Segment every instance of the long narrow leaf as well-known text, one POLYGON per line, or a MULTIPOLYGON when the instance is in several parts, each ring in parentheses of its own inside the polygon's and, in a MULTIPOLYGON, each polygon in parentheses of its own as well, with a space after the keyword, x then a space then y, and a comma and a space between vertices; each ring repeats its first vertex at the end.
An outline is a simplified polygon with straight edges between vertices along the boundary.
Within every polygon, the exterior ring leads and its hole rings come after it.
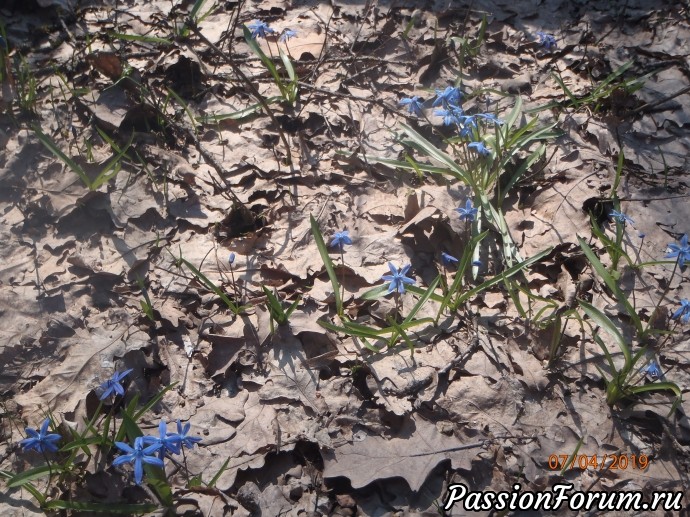
POLYGON ((629 302, 617 283, 600 261, 594 252, 583 238, 578 236, 578 241, 585 255, 596 272, 614 294, 618 302, 623 304, 629 317, 633 321, 639 337, 643 334, 642 324, 638 314, 629 302))
POLYGON ((600 310, 587 302, 583 300, 579 300, 580 305, 588 316, 598 325, 614 338, 624 355, 626 365, 630 364, 632 359, 630 348, 625 341, 625 339, 611 320, 600 310))
POLYGON ((342 300, 340 292, 340 286, 331 260, 319 226, 314 217, 310 214, 310 223, 312 232, 320 255, 332 284, 338 314, 342 314, 342 300))

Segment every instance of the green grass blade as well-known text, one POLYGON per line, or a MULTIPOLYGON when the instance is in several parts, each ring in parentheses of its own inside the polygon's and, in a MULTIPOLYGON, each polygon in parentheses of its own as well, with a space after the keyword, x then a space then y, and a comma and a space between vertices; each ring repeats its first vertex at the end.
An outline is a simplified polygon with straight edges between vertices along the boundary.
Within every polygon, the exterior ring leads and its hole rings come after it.
POLYGON ((583 435, 579 440, 572 454, 568 458, 564 464, 562 469, 559 475, 563 476, 568 467, 575 459, 584 441, 585 436, 583 435))
POLYGON ((338 314, 342 316, 342 300, 340 292, 340 286, 331 260, 319 226, 314 217, 310 214, 310 223, 312 232, 320 255, 332 284, 338 314))
POLYGON ((63 153, 52 140, 39 129, 38 126, 33 126, 32 128, 37 137, 45 147, 61 160, 74 172, 78 175, 87 188, 94 190, 91 181, 86 173, 74 160, 63 153))
POLYGON ((52 465, 43 465, 33 468, 12 476, 7 482, 7 488, 13 488, 25 485, 36 479, 42 478, 47 476, 51 473, 61 473, 64 469, 59 465, 54 464, 52 465))
POLYGON ((243 24, 243 34, 246 42, 250 48, 260 59, 272 76, 281 93, 282 97, 287 100, 288 99, 288 95, 280 75, 272 60, 263 52, 256 39, 252 37, 251 33, 247 26, 243 24))
MULTIPOLYGON (((240 120, 262 110, 262 103, 255 103, 246 108, 230 113, 223 113, 207 115, 203 115, 196 118, 196 121, 203 124, 215 124, 227 120, 240 120)), ((279 102, 283 99, 281 96, 272 96, 265 99, 266 104, 270 104, 279 102)))
POLYGON ((167 386, 159 392, 153 397, 143 406, 138 411, 134 413, 134 418, 136 422, 145 414, 149 411, 157 404, 161 401, 163 397, 166 393, 174 388, 178 383, 177 381, 167 386))
POLYGON ((226 294, 192 264, 184 258, 180 258, 179 261, 192 271, 192 272, 204 285, 218 296, 227 306, 236 315, 241 312, 240 308, 237 303, 232 302, 226 294))
POLYGON ((630 349, 623 336, 611 320, 600 310, 587 302, 583 300, 579 300, 580 305, 588 316, 600 327, 613 337, 623 353, 625 357, 626 366, 631 363, 632 357, 630 349))
POLYGON ((578 241, 583 252, 596 272, 614 294, 618 302, 622 303, 628 315, 633 322, 639 337, 643 334, 642 324, 638 314, 629 302, 615 280, 604 266, 584 239, 578 236, 578 241))
POLYGON ((460 167, 451 156, 439 149, 412 128, 405 124, 401 124, 402 128, 408 136, 413 146, 435 160, 446 165, 450 174, 474 189, 475 191, 477 186, 469 173, 460 167))
MULTIPOLYGON (((441 278, 440 276, 437 276, 425 291, 422 291, 422 296, 418 300, 404 320, 405 323, 412 321, 419 311, 434 294, 434 292, 440 282, 441 278)), ((437 295, 437 301, 442 301, 443 299, 437 295)), ((406 287, 409 289, 410 286, 406 287)))
POLYGON ((505 271, 470 290, 460 295, 453 305, 454 310, 458 308, 461 303, 463 303, 477 294, 494 285, 507 279, 540 260, 551 252, 552 248, 547 249, 511 267, 505 271))
MULTIPOLYGON (((39 505, 43 505, 45 501, 45 496, 32 485, 30 483, 26 483, 21 487, 26 490, 38 501, 39 505)), ((0 478, 7 479, 11 479, 17 475, 13 473, 6 471, 0 470, 0 478)))

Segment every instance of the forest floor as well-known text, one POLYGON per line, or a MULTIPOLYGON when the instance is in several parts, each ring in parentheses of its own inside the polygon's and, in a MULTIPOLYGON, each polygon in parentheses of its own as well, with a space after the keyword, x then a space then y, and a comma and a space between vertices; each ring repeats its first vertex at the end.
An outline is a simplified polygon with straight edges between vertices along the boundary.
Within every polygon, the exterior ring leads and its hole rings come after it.
MULTIPOLYGON (((572 484, 572 491, 640 492, 648 502, 660 491, 679 491, 683 508, 690 502, 690 354, 688 269, 670 253, 676 245, 688 262, 690 122, 690 12, 687 2, 558 0, 447 2, 312 0, 297 1, 11 0, 0 6, 2 96, 0 106, 0 361, 2 516, 101 510, 215 516, 306 516, 468 515, 462 501, 443 511, 450 485, 464 484, 470 491, 551 491, 556 484, 572 484), (189 435, 202 439, 182 457, 166 459, 165 475, 149 467, 139 486, 130 467, 111 465, 121 452, 112 442, 158 432, 159 421, 190 423, 189 435), (48 417, 63 449, 45 454, 22 450, 20 441, 48 417), (464 136, 450 106, 436 95, 457 86, 464 116, 483 114, 464 136), (388 293, 389 262, 413 280, 404 294, 388 293), (124 396, 102 398, 104 381, 131 368, 122 381, 124 396), (259 19, 276 32, 250 38, 244 28, 259 19), (469 199, 478 211, 468 222, 458 215, 469 199), (352 244, 329 245, 345 229, 352 244), (612 209, 633 220, 611 218, 612 209)), ((575 510, 515 510, 512 515, 688 515, 687 510, 575 510)), ((490 507, 473 515, 507 515, 490 507)))

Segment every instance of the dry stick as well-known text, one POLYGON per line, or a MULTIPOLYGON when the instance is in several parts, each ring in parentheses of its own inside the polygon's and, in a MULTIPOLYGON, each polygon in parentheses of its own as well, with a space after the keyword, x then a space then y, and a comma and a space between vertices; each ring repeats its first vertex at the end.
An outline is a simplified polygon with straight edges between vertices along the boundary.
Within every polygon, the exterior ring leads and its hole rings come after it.
POLYGON ((625 113, 624 116, 634 115, 641 112, 645 112, 650 110, 675 98, 686 93, 690 92, 690 85, 684 88, 669 96, 654 102, 645 104, 633 110, 631 110, 625 113))
POLYGON ((272 110, 264 98, 253 84, 234 62, 233 59, 224 54, 216 45, 209 40, 201 33, 196 25, 192 25, 193 32, 221 58, 225 61, 248 87, 255 98, 259 102, 266 113, 275 125, 286 150, 286 160, 292 174, 296 174, 293 164, 290 146, 284 133, 272 110))

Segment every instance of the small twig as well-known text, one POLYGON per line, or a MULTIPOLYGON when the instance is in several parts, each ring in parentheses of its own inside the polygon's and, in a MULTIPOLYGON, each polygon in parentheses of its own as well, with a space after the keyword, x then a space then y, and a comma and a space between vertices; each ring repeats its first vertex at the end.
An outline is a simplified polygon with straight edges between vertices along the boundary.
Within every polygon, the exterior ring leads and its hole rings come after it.
POLYGON ((690 92, 690 85, 672 94, 659 100, 651 103, 647 103, 639 107, 634 109, 627 112, 622 116, 626 117, 648 111, 677 97, 686 93, 690 92))

